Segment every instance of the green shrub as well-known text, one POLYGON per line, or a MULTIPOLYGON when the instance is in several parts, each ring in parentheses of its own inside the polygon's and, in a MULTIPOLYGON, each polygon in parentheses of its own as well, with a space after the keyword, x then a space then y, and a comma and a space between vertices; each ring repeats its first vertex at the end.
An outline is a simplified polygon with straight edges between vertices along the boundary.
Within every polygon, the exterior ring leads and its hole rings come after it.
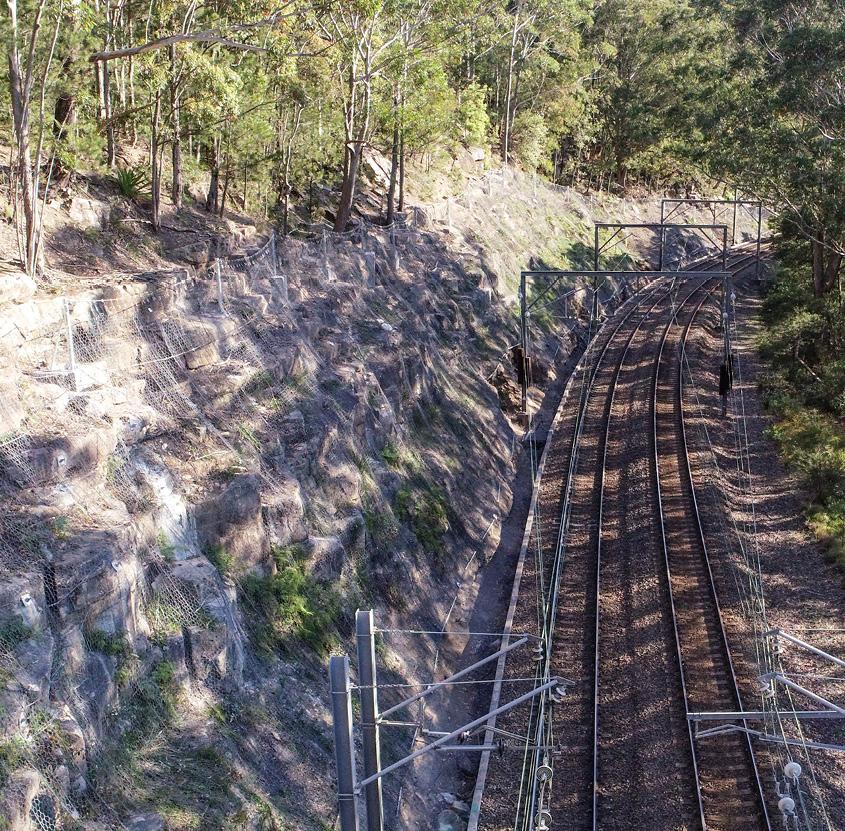
POLYGON ((227 576, 232 573, 235 562, 234 557, 226 551, 222 545, 218 544, 210 547, 204 552, 207 558, 217 569, 222 576, 227 576))
POLYGON ((486 89, 474 82, 460 92, 460 103, 457 113, 457 121, 464 143, 468 145, 481 145, 486 141, 491 126, 486 103, 487 93, 486 89))
POLYGON ((374 504, 366 504, 363 508, 363 517, 368 538, 379 551, 385 548, 395 541, 399 528, 394 515, 389 507, 382 509, 374 504))
POLYGON ((133 201, 138 199, 141 195, 147 183, 147 179, 145 171, 140 168, 128 167, 118 168, 113 178, 121 195, 125 198, 133 201))
POLYGON ((767 326, 759 344, 760 351, 771 367, 759 382, 763 398, 775 421, 769 432, 777 442, 784 460, 802 479, 810 497, 807 508, 808 526, 834 557, 845 566, 845 428, 841 421, 845 411, 845 361, 842 357, 842 345, 845 340, 845 321, 836 296, 814 297, 805 245, 783 238, 778 241, 778 271, 763 303, 763 320, 767 326))
POLYGON ((6 621, 0 623, 0 643, 10 649, 13 649, 33 636, 33 630, 28 626, 18 617, 13 617, 6 621))
POLYGON ((0 742, 0 787, 4 786, 12 774, 23 765, 26 760, 26 746, 23 740, 18 737, 14 737, 0 742))
POLYGON ((124 657, 128 655, 130 651, 128 639, 124 633, 109 633, 103 630, 97 629, 91 629, 85 632, 86 643, 89 649, 100 652, 112 657, 124 657))
POLYGON ((398 467, 400 463, 400 450, 393 442, 388 442, 382 450, 381 455, 384 461, 391 467, 398 467))
POLYGON ((273 385, 274 381, 273 375, 268 370, 258 370, 247 380, 243 387, 243 392, 249 394, 256 394, 264 391, 273 385))
POLYGON ((260 451, 262 447, 261 439, 260 438, 254 429, 246 425, 240 424, 237 428, 237 432, 243 443, 255 450, 260 451))
POLYGON ((69 521, 67 517, 63 515, 53 518, 51 525, 51 530, 53 535, 56 540, 63 541, 69 540, 71 535, 69 525, 69 521))
POLYGON ((257 650, 268 656, 280 649, 287 649, 290 638, 298 638, 320 654, 325 654, 333 644, 336 625, 341 613, 341 600, 336 588, 328 582, 316 580, 307 570, 303 561, 305 553, 300 545, 274 550, 273 555, 278 569, 276 573, 268 576, 249 575, 242 583, 243 600, 250 610, 248 617, 252 640, 257 650))
POLYGON ((173 562, 175 558, 175 547, 168 539, 164 532, 158 532, 156 539, 156 544, 161 555, 167 562, 173 562))
POLYGON ((404 487, 396 493, 396 514, 409 522, 418 541, 427 552, 435 554, 439 560, 443 555, 442 542, 445 532, 449 530, 448 511, 445 495, 440 489, 421 490, 410 487, 404 487))

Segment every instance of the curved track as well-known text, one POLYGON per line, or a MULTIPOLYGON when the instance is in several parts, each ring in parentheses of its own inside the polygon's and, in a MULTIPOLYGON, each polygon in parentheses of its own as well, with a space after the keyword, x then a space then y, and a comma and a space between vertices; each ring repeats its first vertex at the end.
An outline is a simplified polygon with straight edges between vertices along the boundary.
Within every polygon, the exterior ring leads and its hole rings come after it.
MULTIPOLYGON (((540 490, 538 556, 521 593, 514 625, 545 631, 552 648, 539 659, 545 670, 508 664, 508 676, 558 674, 579 680, 562 704, 543 699, 526 714, 512 714, 498 726, 505 731, 538 739, 521 754, 509 753, 492 765, 481 809, 481 828, 534 828, 541 817, 548 825, 576 829, 769 829, 759 776, 747 739, 734 735, 708 745, 694 742, 686 717, 690 709, 738 709, 739 695, 712 580, 688 464, 682 416, 681 350, 694 319, 718 285, 703 280, 680 287, 661 280, 616 314, 618 318, 593 341, 578 369, 579 401, 569 403, 549 453, 540 490)), ((747 257, 729 263, 729 270, 740 270, 747 257)))

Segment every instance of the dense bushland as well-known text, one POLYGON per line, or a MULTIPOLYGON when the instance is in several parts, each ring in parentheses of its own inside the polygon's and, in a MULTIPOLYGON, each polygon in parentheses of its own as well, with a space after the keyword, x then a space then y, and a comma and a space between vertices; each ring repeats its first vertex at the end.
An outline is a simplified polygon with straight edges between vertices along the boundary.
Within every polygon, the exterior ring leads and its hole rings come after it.
POLYGON ((833 290, 818 296, 814 293, 812 268, 807 264, 806 241, 785 235, 779 239, 777 247, 777 272, 764 304, 765 333, 761 340, 761 351, 771 366, 762 383, 766 402, 776 421, 771 430, 788 464, 801 475, 807 487, 809 525, 835 557, 845 566, 845 350, 845 311, 841 282, 833 290))

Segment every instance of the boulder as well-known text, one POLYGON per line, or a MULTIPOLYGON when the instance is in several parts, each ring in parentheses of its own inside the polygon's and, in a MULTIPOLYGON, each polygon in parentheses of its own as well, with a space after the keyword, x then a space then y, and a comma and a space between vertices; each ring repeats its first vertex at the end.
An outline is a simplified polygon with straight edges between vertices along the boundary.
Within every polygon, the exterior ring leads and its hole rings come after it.
POLYGON ((30 812, 33 802, 36 798, 41 784, 41 775, 35 771, 30 769, 15 771, 3 790, 3 796, 0 800, 0 816, 6 820, 6 827, 12 831, 29 831, 32 827, 30 820, 30 812))
POLYGON ((83 197, 74 197, 71 202, 69 213, 70 220, 80 229, 94 228, 100 230, 106 227, 110 220, 111 210, 109 204, 94 199, 83 197))
POLYGON ((187 368, 191 370, 195 370, 207 366, 216 364, 220 362, 220 356, 216 341, 211 340, 206 343, 197 347, 185 355, 184 358, 187 368))
POLYGON ((363 175, 377 185, 388 188, 390 180, 390 161, 382 154, 376 150, 368 147, 364 149, 361 164, 363 175))
POLYGON ((203 548, 221 546, 234 558, 239 568, 253 569, 265 560, 267 541, 263 521, 259 477, 255 474, 238 475, 217 497, 208 500, 196 509, 196 522, 200 543, 203 548))
POLYGON ((125 826, 128 831, 164 831, 165 827, 165 820, 158 814, 156 813, 137 814, 127 820, 125 826))
POLYGON ((282 547, 304 541, 308 534, 304 516, 305 510, 300 485, 297 479, 285 470, 281 470, 274 474, 276 485, 271 496, 272 501, 268 507, 268 519, 272 526, 275 542, 282 547))
POLYGON ((34 295, 36 288, 35 282, 21 270, 7 270, 7 266, 1 266, 0 271, 0 305, 7 303, 23 303, 28 300, 34 295))

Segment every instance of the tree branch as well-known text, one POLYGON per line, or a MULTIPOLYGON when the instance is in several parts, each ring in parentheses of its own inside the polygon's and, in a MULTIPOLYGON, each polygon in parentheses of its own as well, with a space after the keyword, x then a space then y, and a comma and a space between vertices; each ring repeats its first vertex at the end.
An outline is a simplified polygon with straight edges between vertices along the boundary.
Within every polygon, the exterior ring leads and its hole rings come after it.
POLYGON ((193 33, 180 33, 157 39, 141 45, 112 51, 98 52, 91 55, 89 61, 93 63, 109 61, 146 53, 170 46, 174 44, 186 42, 198 42, 219 44, 229 48, 265 54, 267 50, 261 47, 229 39, 220 32, 212 30, 193 33))

